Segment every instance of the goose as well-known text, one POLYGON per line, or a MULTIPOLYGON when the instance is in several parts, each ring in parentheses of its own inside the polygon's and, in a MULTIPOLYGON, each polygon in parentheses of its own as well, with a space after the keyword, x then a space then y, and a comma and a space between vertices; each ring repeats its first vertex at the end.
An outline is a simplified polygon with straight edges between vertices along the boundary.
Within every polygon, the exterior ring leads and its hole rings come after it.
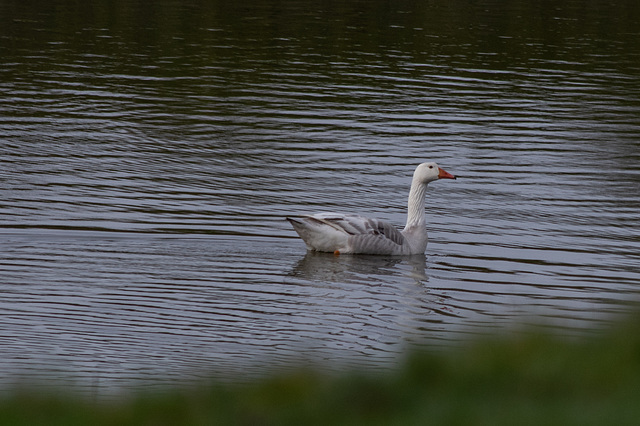
POLYGON ((427 186, 430 182, 440 179, 456 179, 456 177, 438 166, 435 162, 426 162, 417 166, 414 172, 408 198, 408 211, 406 224, 403 230, 399 230, 390 223, 374 218, 369 218, 353 214, 327 213, 320 213, 298 217, 286 217, 296 232, 303 240, 310 251, 331 252, 337 255, 342 254, 405 255, 424 254, 427 246, 427 237, 425 211, 425 197, 427 186))

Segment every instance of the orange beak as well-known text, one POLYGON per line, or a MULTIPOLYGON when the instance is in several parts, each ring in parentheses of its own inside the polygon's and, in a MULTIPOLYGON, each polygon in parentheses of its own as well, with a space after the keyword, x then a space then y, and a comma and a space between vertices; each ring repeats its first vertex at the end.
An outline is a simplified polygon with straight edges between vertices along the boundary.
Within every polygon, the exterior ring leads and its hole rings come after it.
POLYGON ((445 178, 450 179, 456 179, 456 177, 448 172, 441 168, 439 168, 439 173, 438 178, 441 179, 445 178))

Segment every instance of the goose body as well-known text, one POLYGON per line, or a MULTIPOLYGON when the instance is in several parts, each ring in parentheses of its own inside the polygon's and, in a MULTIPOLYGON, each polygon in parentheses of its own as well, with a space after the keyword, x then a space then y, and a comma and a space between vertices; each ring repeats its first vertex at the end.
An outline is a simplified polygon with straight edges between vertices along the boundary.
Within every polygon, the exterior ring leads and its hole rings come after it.
POLYGON ((441 178, 456 179, 453 175, 440 168, 436 163, 428 162, 419 165, 414 172, 408 202, 407 222, 403 230, 399 230, 390 223, 377 219, 350 214, 330 213, 320 213, 294 218, 286 218, 306 244, 309 250, 347 254, 409 255, 424 254, 427 244, 427 237, 425 211, 425 196, 428 183, 441 178))

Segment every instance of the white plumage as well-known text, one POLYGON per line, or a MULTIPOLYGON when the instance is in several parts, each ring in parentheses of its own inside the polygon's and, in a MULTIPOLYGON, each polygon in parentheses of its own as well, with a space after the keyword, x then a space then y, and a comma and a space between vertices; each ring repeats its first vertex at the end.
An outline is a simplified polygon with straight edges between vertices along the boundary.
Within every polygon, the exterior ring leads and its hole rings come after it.
POLYGON ((441 178, 456 179, 453 175, 440 168, 436 163, 429 162, 418 165, 414 173, 408 200, 408 211, 406 227, 401 231, 385 221, 351 214, 327 213, 321 213, 294 218, 286 218, 305 242, 309 250, 336 253, 400 255, 424 254, 427 243, 426 221, 424 207, 426 190, 428 183, 441 178))

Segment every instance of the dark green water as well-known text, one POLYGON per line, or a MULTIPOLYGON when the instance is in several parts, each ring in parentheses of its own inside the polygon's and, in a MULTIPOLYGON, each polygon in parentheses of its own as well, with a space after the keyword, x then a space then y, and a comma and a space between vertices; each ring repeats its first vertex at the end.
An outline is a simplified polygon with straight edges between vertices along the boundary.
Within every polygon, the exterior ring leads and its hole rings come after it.
POLYGON ((309 2, 0 2, 0 371, 0 385, 6 386, 21 377, 64 378, 97 393, 110 393, 145 384, 190 379, 213 373, 224 379, 238 380, 305 360, 333 369, 355 365, 377 369, 392 366, 412 343, 446 347, 494 327, 542 321, 569 335, 592 329, 628 310, 640 297, 640 6, 635 1, 309 2), (317 211, 344 211, 379 217, 403 226, 409 182, 415 165, 431 159, 462 179, 431 184, 427 204, 430 239, 425 259, 307 255, 284 216, 317 211))

